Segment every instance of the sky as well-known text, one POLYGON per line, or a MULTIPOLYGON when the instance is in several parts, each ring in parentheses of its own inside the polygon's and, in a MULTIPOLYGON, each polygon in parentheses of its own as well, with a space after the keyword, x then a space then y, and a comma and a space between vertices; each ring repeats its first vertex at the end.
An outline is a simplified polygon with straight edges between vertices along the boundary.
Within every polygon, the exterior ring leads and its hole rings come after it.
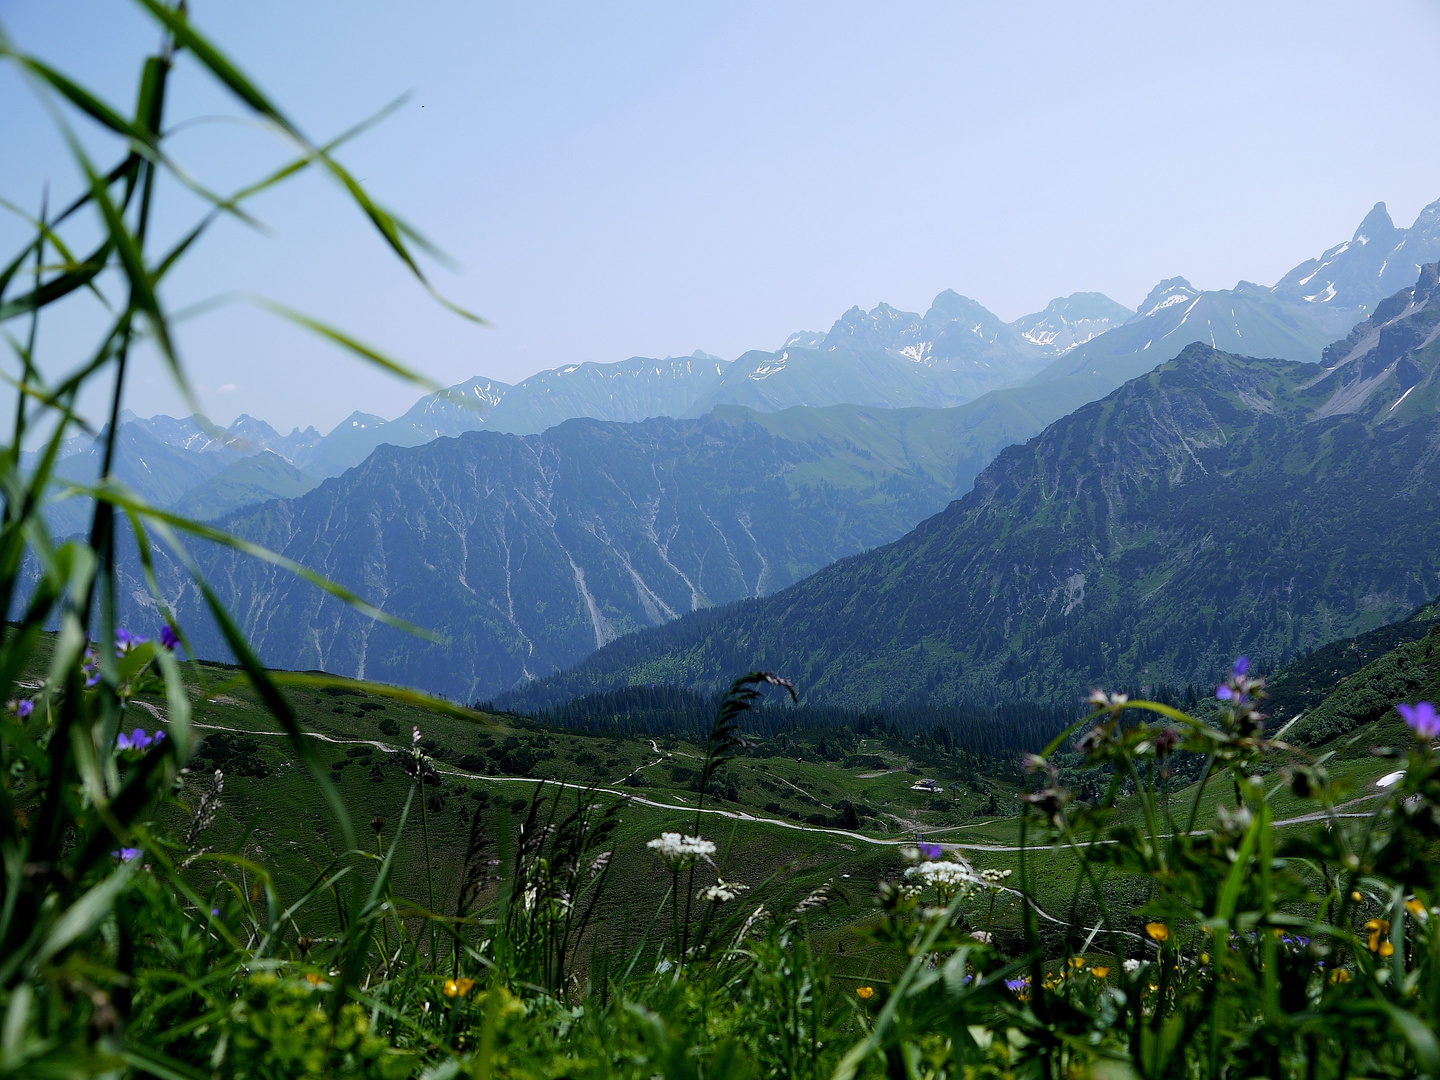
MULTIPOLYGON (((883 302, 919 312, 946 287, 973 297, 1008 321, 1075 290, 1099 290, 1133 308, 1159 279, 1181 274, 1202 289, 1276 280, 1293 265, 1350 236, 1372 204, 1384 200, 1400 226, 1440 195, 1440 141, 1432 130, 1440 9, 1436 0, 1179 4, 1133 3, 531 3, 365 0, 191 0, 191 16, 314 140, 327 140, 407 94, 401 106, 338 153, 375 196, 445 250, 452 262, 424 264, 439 293, 488 320, 480 327, 447 311, 407 274, 335 185, 308 174, 255 202, 264 230, 218 224, 163 291, 167 308, 180 312, 209 298, 261 293, 338 326, 448 386, 478 374, 509 382, 560 364, 777 347, 794 330, 827 328, 848 307, 883 302)), ((180 354, 206 412, 221 425, 246 412, 284 431, 313 424, 324 432, 355 410, 397 417, 420 392, 248 303, 236 300, 182 324, 180 354)), ((0 27, 16 43, 116 102, 133 99, 140 63, 159 37, 138 6, 121 0, 0 0, 0 27)), ((181 60, 168 113, 174 156, 208 186, 229 191, 285 159, 285 148, 181 60)), ((0 197, 31 210, 77 192, 79 175, 44 105, 13 68, 0 66, 0 197)), ((75 302, 40 327, 40 349, 55 371, 79 361, 100 316, 75 302)), ((159 362, 142 355, 124 403, 140 415, 189 411, 159 362)), ((201 207, 173 183, 157 199, 155 238, 178 237, 201 207)), ((0 219, 0 260, 26 241, 17 218, 0 219)), ((72 116, 87 146, 104 161, 117 151, 72 116)))

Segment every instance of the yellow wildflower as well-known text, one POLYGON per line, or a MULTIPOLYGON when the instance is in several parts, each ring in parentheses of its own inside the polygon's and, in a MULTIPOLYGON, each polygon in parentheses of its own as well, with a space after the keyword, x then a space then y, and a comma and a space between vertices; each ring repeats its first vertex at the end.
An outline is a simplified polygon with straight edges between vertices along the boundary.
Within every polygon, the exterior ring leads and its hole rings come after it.
POLYGON ((1373 952, 1379 951, 1381 946, 1381 939, 1389 934, 1390 924, 1388 920, 1378 919, 1371 919, 1366 922, 1363 928, 1367 936, 1368 949, 1373 952))
POLYGON ((1145 931, 1148 936, 1157 942, 1162 943, 1167 941, 1170 933, 1167 925, 1162 922, 1150 922, 1145 925, 1145 931))
POLYGON ((1377 951, 1379 956, 1383 958, 1387 958, 1393 955, 1395 950, 1393 944, 1388 940, 1381 943, 1377 951))
POLYGON ((863 1000, 869 1000, 874 996, 875 992, 874 988, 868 985, 856 988, 856 995, 863 1000))
POLYGON ((1423 903, 1417 898, 1413 897, 1405 901, 1405 907, 1411 916, 1422 917, 1425 913, 1425 908, 1423 903))
POLYGON ((1205 952, 1199 953, 1199 962, 1202 964, 1208 964, 1210 959, 1209 954, 1205 952))
POLYGON ((466 996, 475 985, 474 980, 468 977, 463 977, 459 979, 450 978, 445 980, 442 986, 442 991, 445 996, 453 998, 466 996))
POLYGON ((1363 899, 1362 894, 1358 891, 1351 891, 1350 898, 1353 903, 1360 903, 1363 899))
POLYGON ((1075 969, 1079 969, 1084 967, 1085 961, 1083 957, 1071 957, 1068 962, 1070 966, 1075 969))
POLYGON ((308 983, 313 986, 319 986, 322 982, 321 976, 313 972, 307 972, 304 977, 308 983))
POLYGON ((1329 976, 1329 981, 1333 984, 1341 984, 1349 982, 1351 977, 1348 970, 1341 968, 1332 971, 1329 976))
POLYGON ((1098 978, 1103 979, 1107 977, 1110 970, 1108 966, 1098 965, 1090 968, 1092 975, 1098 978))

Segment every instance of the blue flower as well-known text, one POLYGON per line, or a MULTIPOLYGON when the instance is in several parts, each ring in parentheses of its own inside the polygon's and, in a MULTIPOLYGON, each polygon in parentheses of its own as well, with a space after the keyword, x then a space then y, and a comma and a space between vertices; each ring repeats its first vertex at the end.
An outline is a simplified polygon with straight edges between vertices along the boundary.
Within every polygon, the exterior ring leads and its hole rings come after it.
POLYGON ((110 854, 121 862, 128 862, 139 856, 139 849, 126 847, 110 853, 110 854))
POLYGON ((1234 676, 1238 679, 1244 677, 1248 674, 1249 664, 1248 658, 1242 655, 1235 660, 1232 668, 1234 676))
POLYGON ((28 718, 33 713, 34 703, 32 699, 24 699, 19 701, 16 707, 17 715, 22 719, 28 718))
POLYGON ((179 640, 177 633, 170 625, 166 624, 162 628, 160 632, 160 643, 165 649, 173 651, 177 647, 179 640))
POLYGON ((1395 707, 1406 723, 1420 738, 1433 739, 1440 735, 1440 719, 1433 704, 1427 701, 1418 701, 1414 705, 1400 704, 1395 707))
POLYGON ((144 728, 137 728, 128 735, 122 734, 117 738, 117 748, 123 750, 134 750, 141 751, 164 740, 166 734, 162 731, 156 731, 153 737, 147 734, 144 728))
POLYGON ((942 849, 940 845, 931 843, 921 843, 917 845, 920 853, 926 861, 933 861, 939 859, 942 853, 942 849))

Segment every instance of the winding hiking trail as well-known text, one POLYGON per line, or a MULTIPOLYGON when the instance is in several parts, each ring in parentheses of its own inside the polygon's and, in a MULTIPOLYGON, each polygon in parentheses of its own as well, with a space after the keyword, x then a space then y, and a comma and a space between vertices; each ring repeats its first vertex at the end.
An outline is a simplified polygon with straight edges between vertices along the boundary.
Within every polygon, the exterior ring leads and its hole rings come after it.
MULTIPOLYGON (((550 779, 506 776, 492 776, 441 766, 431 758, 438 774, 501 783, 549 785, 565 789, 600 792, 636 805, 674 812, 692 813, 768 825, 804 833, 829 835, 882 847, 897 847, 914 842, 903 838, 877 838, 849 830, 809 825, 720 808, 691 808, 660 802, 629 792, 550 779)), ((1341 813, 1346 809, 1383 796, 1383 791, 1358 797, 1336 807, 1332 816, 1320 811, 1274 821, 1277 828, 1336 818, 1365 817, 1364 813, 1341 813)), ((376 740, 336 737, 317 732, 301 731, 302 735, 332 744, 345 745, 367 745, 388 754, 404 754, 407 750, 376 740)), ((1017 846, 936 840, 942 849, 954 852, 1017 853, 1023 849, 1017 846)), ((998 890, 1028 904, 1040 919, 1059 926, 1070 926, 1068 922, 1049 913, 1017 888, 1001 885, 998 890)), ((191 721, 194 728, 254 736, 289 737, 285 732, 264 731, 191 721)), ((1099 933, 1134 939, 1154 947, 1153 942, 1132 931, 1097 926, 1080 928, 1093 940, 1099 933)), ((151 703, 133 699, 131 703, 148 711, 158 723, 169 724, 168 719, 151 703)), ((936 830, 947 832, 993 824, 994 820, 936 830)), ((652 751, 663 754, 652 740, 652 751)), ((1093 843, 1110 844, 1116 841, 1102 840, 1093 843)))
MULTIPOLYGON (((432 758, 437 774, 497 783, 538 784, 580 791, 595 791, 624 800, 631 804, 676 812, 692 813, 774 826, 801 832, 830 835, 883 847, 896 847, 914 843, 909 838, 878 838, 845 829, 811 825, 719 808, 692 808, 658 801, 630 792, 603 787, 542 778, 488 775, 441 765, 432 758)), ((402 754, 409 751, 378 740, 336 737, 317 732, 301 731, 305 736, 336 745, 367 745, 389 754, 402 754)), ((940 840, 935 842, 944 850, 994 853, 1017 853, 1024 849, 1018 846, 940 840)), ((288 734, 191 721, 194 728, 255 736, 288 738, 288 734)), ((1274 821, 1277 828, 1325 820, 1329 816, 1323 810, 1274 821)), ((155 705, 132 699, 133 704, 150 712, 157 722, 168 724, 168 720, 155 705)), ((1358 797, 1336 807, 1340 811, 1380 797, 1383 792, 1358 797)), ((933 831, 947 832, 993 823, 982 822, 933 831)), ((1335 818, 1364 817, 1364 813, 1336 813, 1335 818)), ((1109 844, 1115 841, 1102 840, 1094 843, 1109 844)))

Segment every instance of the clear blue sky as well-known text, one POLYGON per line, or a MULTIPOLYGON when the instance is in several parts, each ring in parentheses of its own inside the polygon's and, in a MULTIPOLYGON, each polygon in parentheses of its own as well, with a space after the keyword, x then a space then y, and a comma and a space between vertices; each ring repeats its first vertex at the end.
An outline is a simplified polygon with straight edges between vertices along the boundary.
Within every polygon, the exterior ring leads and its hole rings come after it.
MULTIPOLYGON (((440 243, 462 266, 434 274, 442 291, 493 321, 480 330, 448 314, 410 283, 327 183, 307 179, 257 206, 272 234, 222 227, 166 298, 174 306, 229 289, 258 289, 349 328, 450 384, 479 373, 512 382, 545 366, 707 350, 731 358, 752 347, 775 348, 791 330, 822 329, 853 303, 922 309, 939 289, 956 288, 1010 320, 1073 290, 1100 290, 1133 307, 1159 278, 1182 273, 1201 288, 1274 281, 1290 266, 1349 236, 1373 203, 1383 199, 1400 225, 1440 194, 1440 140, 1435 129, 1440 7, 1434 0, 1269 3, 535 4, 373 0, 192 0, 192 13, 316 139, 328 137, 409 90, 410 102, 341 155, 380 197, 440 243)), ((216 421, 247 411, 283 429, 312 422, 324 430, 356 408, 394 417, 417 395, 265 315, 233 308, 192 324, 183 335, 184 356, 216 421)), ((0 22, 16 41, 111 95, 130 98, 140 55, 158 36, 123 0, 0 0, 0 22)), ((11 70, 0 70, 0 196, 34 207, 45 179, 57 194, 75 191, 76 175, 29 90, 11 70)), ((198 175, 223 188, 280 156, 269 138, 232 123, 191 127, 175 147, 198 175)), ((181 408, 162 375, 147 367, 126 403, 142 414, 181 408)), ((171 121, 214 113, 221 104, 182 70, 171 121)), ((53 349, 78 348, 79 315, 41 330, 53 349)), ((0 228, 7 251, 21 236, 8 220, 0 228)), ((184 200, 161 224, 179 228, 184 200)))

